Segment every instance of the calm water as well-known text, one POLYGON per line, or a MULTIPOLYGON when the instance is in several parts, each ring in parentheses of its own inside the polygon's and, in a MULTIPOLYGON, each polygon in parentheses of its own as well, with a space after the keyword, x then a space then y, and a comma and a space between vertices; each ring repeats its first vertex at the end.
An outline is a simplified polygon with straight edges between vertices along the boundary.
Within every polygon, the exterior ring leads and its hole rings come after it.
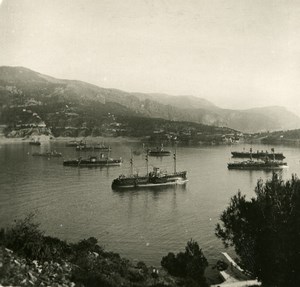
MULTIPOLYGON (((131 259, 142 260, 149 264, 159 265, 162 256, 171 251, 177 252, 183 249, 187 241, 192 238, 199 243, 208 259, 212 262, 220 258, 220 251, 225 249, 213 233, 220 214, 226 207, 230 199, 239 189, 250 197, 254 195, 254 188, 258 178, 266 179, 271 177, 271 173, 260 171, 228 171, 226 164, 230 159, 230 150, 250 149, 248 145, 200 147, 177 147, 177 170, 188 170, 189 183, 184 187, 149 190, 115 192, 111 190, 111 181, 121 173, 128 174, 130 150, 140 146, 136 143, 112 143, 112 157, 122 157, 125 163, 120 167, 81 169, 62 166, 62 158, 45 159, 31 156, 32 152, 53 149, 63 153, 65 158, 73 158, 79 154, 72 148, 65 147, 64 143, 52 142, 38 147, 24 143, 0 144, 0 226, 5 226, 11 223, 13 219, 22 218, 31 211, 36 212, 42 228, 47 234, 71 241, 74 241, 92 236, 96 237, 103 246, 131 259)), ((277 152, 282 150, 290 167, 282 172, 283 178, 287 178, 293 173, 300 174, 300 147, 276 147, 277 152)), ((161 158, 149 157, 149 166, 158 166, 169 171, 173 170, 172 156, 161 158)), ((134 168, 142 174, 146 169, 143 155, 134 156, 134 168)), ((259 149, 270 150, 269 146, 253 145, 253 150, 259 149)))

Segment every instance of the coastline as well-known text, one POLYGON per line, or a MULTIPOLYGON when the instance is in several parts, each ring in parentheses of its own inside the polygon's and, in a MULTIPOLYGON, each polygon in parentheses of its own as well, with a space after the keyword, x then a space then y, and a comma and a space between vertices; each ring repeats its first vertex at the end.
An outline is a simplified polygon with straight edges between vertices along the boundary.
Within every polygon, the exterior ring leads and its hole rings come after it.
MULTIPOLYGON (((40 135, 42 136, 36 136, 36 138, 40 138, 41 143, 42 142, 65 142, 77 140, 79 141, 83 139, 89 143, 102 142, 108 143, 117 142, 123 143, 134 142, 141 142, 142 138, 126 137, 105 137, 101 136, 95 137, 90 136, 82 138, 66 137, 62 137, 52 138, 49 136, 40 135)), ((0 144, 8 144, 25 142, 29 142, 33 139, 29 138, 8 138, 4 136, 0 137, 0 144)))

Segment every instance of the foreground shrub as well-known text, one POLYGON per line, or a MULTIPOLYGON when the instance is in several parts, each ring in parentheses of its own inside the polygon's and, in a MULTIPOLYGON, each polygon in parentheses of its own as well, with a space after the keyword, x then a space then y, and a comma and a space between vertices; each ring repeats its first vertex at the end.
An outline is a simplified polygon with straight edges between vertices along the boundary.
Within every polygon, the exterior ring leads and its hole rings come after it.
POLYGON ((176 255, 173 253, 168 253, 168 255, 162 258, 161 263, 162 267, 163 267, 172 275, 178 277, 182 277, 194 280, 198 285, 202 286, 206 286, 206 281, 204 276, 204 272, 208 264, 207 260, 203 254, 201 249, 196 241, 191 240, 187 242, 185 252, 181 252, 176 255))
POLYGON ((46 236, 39 229, 39 224, 35 223, 32 214, 22 220, 18 221, 11 227, 5 230, 0 230, 0 285, 8 286, 68 286, 85 287, 92 286, 110 287, 129 286, 133 287, 156 286, 164 286, 175 287, 179 286, 174 279, 165 272, 161 275, 156 268, 148 268, 144 262, 138 262, 136 266, 132 264, 129 260, 122 258, 117 253, 104 251, 102 247, 98 245, 97 239, 93 237, 69 244, 56 238, 46 236))

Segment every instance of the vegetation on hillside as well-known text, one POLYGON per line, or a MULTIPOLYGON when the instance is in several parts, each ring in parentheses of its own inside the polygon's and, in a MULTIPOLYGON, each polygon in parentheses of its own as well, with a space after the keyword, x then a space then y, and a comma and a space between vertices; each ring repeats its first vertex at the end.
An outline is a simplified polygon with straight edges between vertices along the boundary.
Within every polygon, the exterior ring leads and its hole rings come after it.
POLYGON ((300 181, 296 176, 292 176, 291 180, 285 182, 274 173, 272 179, 264 183, 259 179, 255 191, 257 196, 249 201, 240 192, 231 198, 230 204, 221 216, 221 223, 216 226, 216 234, 223 242, 225 246, 233 246, 245 267, 266 286, 279 287, 294 287, 299 286, 300 278, 300 181))
MULTIPOLYGON (((125 258, 121 258, 119 254, 105 251, 93 237, 79 241, 78 243, 68 243, 53 237, 47 236, 39 229, 39 225, 35 223, 32 214, 22 220, 16 221, 15 225, 5 230, 3 228, 0 233, 0 285, 9 286, 89 286, 98 286, 111 287, 128 286, 137 287, 146 286, 159 287, 168 286, 172 287, 181 286, 204 286, 205 280, 203 276, 203 272, 207 264, 207 262, 200 249, 197 243, 193 241, 188 242, 181 264, 184 264, 186 272, 173 274, 175 278, 163 270, 148 266, 142 262, 134 264, 125 258), (198 267, 200 267, 200 273, 196 272, 198 267)), ((171 265, 167 263, 162 265, 168 270, 171 265)))
POLYGON ((0 115, 0 121, 7 123, 6 134, 9 137, 29 137, 41 134, 51 135, 55 137, 62 136, 78 137, 93 136, 115 136, 144 137, 151 141, 168 142, 166 141, 191 142, 196 143, 200 142, 207 143, 223 143, 225 135, 233 135, 237 132, 227 128, 221 128, 194 123, 186 122, 170 121, 162 119, 145 117, 129 114, 125 108, 118 104, 108 103, 104 105, 100 103, 96 103, 83 105, 76 105, 68 102, 66 103, 57 103, 49 105, 42 105, 7 107, 3 109, 0 115), (114 115, 111 111, 115 111, 114 115))
POLYGON ((267 133, 256 134, 255 137, 260 138, 261 138, 261 142, 267 144, 299 144, 300 142, 300 129, 294 129, 296 130, 279 131, 267 133))

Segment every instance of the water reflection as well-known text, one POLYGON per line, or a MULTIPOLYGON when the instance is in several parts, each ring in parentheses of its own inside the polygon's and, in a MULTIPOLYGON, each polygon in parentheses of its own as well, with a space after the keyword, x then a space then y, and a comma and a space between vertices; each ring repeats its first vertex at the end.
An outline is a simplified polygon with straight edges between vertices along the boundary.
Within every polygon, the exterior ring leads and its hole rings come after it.
POLYGON ((238 178, 248 178, 248 182, 250 186, 255 186, 257 182, 258 179, 267 179, 271 178, 271 177, 274 172, 280 176, 281 176, 282 178, 285 173, 284 169, 280 170, 228 170, 228 175, 230 172, 230 174, 235 176, 238 178))
POLYGON ((152 194, 152 197, 154 200, 158 200, 161 195, 164 195, 164 193, 170 193, 176 195, 176 191, 186 191, 186 184, 182 184, 184 185, 178 185, 166 187, 155 187, 147 189, 150 194, 152 194))
POLYGON ((183 191, 186 190, 186 184, 181 184, 183 185, 178 184, 180 185, 166 186, 154 186, 148 187, 128 188, 121 188, 112 190, 113 192, 122 196, 125 194, 132 194, 149 193, 153 195, 153 198, 155 198, 160 195, 159 194, 168 192, 173 191, 179 190, 183 191))

